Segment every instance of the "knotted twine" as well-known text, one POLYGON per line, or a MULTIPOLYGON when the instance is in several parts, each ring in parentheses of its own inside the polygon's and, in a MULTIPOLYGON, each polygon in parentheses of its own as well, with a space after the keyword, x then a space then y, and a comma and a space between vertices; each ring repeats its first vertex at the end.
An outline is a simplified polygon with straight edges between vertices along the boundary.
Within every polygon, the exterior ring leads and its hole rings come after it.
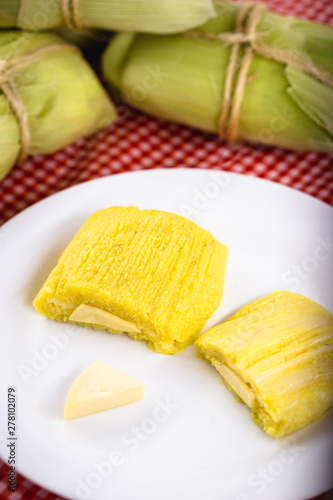
POLYGON ((13 76, 15 72, 29 65, 46 56, 62 50, 69 50, 79 52, 79 51, 76 47, 69 45, 57 43, 42 47, 11 61, 1 60, 0 58, 0 89, 6 97, 17 119, 19 127, 21 142, 21 148, 17 160, 18 162, 22 162, 28 155, 31 148, 32 141, 31 132, 29 125, 28 116, 24 104, 16 87, 13 76))
POLYGON ((61 0, 61 6, 64 20, 67 27, 71 29, 82 29, 83 25, 80 20, 79 15, 78 4, 78 0, 61 0))
POLYGON ((295 53, 291 53, 284 50, 266 45, 260 41, 257 28, 267 7, 261 3, 251 1, 240 4, 236 20, 236 31, 223 33, 195 32, 190 32, 186 35, 196 38, 202 38, 220 41, 232 45, 230 56, 225 78, 224 91, 218 125, 218 132, 220 137, 229 141, 237 141, 238 135, 241 106, 248 78, 248 74, 253 57, 256 53, 284 64, 291 65, 333 87, 333 75, 315 66, 312 61, 295 53), (237 71, 239 52, 244 43, 246 46, 233 92, 233 82, 237 71))

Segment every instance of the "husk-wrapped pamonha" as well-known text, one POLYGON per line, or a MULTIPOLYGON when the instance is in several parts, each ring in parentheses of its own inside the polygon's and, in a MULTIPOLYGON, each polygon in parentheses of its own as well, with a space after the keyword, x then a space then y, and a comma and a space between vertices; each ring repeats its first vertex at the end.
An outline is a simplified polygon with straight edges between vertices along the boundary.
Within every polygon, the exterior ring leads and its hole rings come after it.
POLYGON ((327 151, 333 150, 333 70, 333 27, 275 14, 267 10, 263 4, 249 3, 232 3, 221 1, 215 4, 218 17, 199 28, 177 36, 159 36, 140 34, 118 33, 111 41, 103 57, 104 75, 113 87, 117 88, 132 105, 156 117, 174 121, 208 132, 219 133, 220 137, 231 141, 240 140, 293 149, 327 151))
POLYGON ((111 30, 137 31, 155 33, 174 33, 184 31, 203 24, 216 15, 212 0, 79 0, 0 0, 0 28, 16 27, 27 30, 38 31, 48 30, 62 26, 66 26, 70 28, 85 28, 90 27, 111 30))
POLYGON ((200 355, 212 364, 220 374, 227 387, 249 406, 252 419, 271 436, 278 437, 293 432, 318 419, 333 405, 333 315, 323 307, 302 295, 286 291, 276 291, 251 303, 241 309, 226 322, 205 332, 195 343, 200 355))
POLYGON ((175 214, 151 210, 140 210, 134 207, 112 207, 97 211, 88 219, 65 250, 34 301, 34 306, 40 314, 54 320, 76 322, 86 326, 104 328, 114 333, 125 332, 136 340, 146 340, 150 348, 163 354, 175 354, 196 339, 205 323, 219 305, 222 295, 228 249, 208 232, 189 220, 175 214))
POLYGON ((117 116, 112 103, 92 70, 82 57, 77 48, 65 43, 61 38, 49 33, 38 34, 14 31, 2 31, 0 37, 0 180, 4 177, 15 163, 24 160, 28 154, 52 153, 82 136, 91 134, 113 122, 117 116))

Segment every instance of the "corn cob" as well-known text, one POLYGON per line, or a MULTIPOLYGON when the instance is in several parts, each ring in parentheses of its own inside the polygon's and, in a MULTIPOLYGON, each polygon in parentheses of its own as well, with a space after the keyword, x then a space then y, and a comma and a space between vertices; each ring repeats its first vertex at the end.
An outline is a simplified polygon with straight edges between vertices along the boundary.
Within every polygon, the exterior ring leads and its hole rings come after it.
POLYGON ((196 339, 205 323, 219 304, 221 300, 228 249, 209 233, 187 219, 173 214, 151 210, 141 210, 131 207, 112 207, 97 212, 91 216, 65 250, 34 301, 34 305, 39 313, 52 319, 102 327, 114 333, 125 331, 135 339, 147 341, 149 347, 158 352, 172 354, 184 348, 196 339))
POLYGON ((213 364, 222 377, 228 388, 250 407, 252 419, 271 436, 280 437, 297 430, 318 419, 329 408, 333 405, 333 315, 324 308, 313 301, 298 294, 286 291, 275 291, 269 295, 253 302, 241 309, 225 323, 206 331, 195 343, 201 356, 213 364))

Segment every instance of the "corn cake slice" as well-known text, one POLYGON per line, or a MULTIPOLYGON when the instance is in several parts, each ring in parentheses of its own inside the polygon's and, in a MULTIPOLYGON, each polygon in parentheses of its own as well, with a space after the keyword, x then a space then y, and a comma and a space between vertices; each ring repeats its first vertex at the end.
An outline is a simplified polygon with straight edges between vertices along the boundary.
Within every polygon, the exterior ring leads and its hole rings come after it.
POLYGON ((242 308, 226 322, 209 330, 199 337, 195 343, 200 355, 213 364, 222 377, 227 387, 249 406, 252 419, 271 436, 279 437, 297 430, 319 418, 333 403, 333 315, 323 307, 299 294, 286 291, 274 291, 274 292, 242 308))
POLYGON ((113 207, 97 211, 85 223, 65 250, 34 301, 34 306, 40 314, 52 319, 79 323, 88 326, 102 327, 114 333, 125 331, 135 339, 147 341, 149 347, 160 353, 173 354, 184 348, 196 339, 205 323, 221 302, 228 249, 209 233, 185 218, 174 214, 152 210, 140 210, 134 207, 113 207))

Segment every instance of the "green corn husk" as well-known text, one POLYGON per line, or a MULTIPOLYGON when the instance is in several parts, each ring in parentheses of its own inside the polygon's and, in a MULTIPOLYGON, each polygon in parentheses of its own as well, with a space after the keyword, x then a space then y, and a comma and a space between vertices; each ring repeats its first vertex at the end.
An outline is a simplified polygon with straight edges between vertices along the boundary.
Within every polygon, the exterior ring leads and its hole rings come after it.
MULTIPOLYGON (((215 17, 215 12, 212 0, 96 0, 77 0, 79 21, 85 28, 89 27, 110 30, 138 31, 152 33, 175 33, 184 31, 200 25, 215 17)), ((63 0, 23 0, 4 0, 0 0, 0 28, 18 27, 25 30, 39 31, 52 29, 66 25, 61 5, 63 0)))
MULTIPOLYGON (((30 154, 39 154, 52 153, 84 135, 88 135, 112 123, 116 118, 116 113, 112 103, 93 71, 81 56, 78 50, 61 50, 43 57, 10 75, 22 101, 27 114, 31 136, 31 143, 30 154)), ((0 180, 4 177, 18 159, 21 151, 21 132, 18 120, 7 98, 1 90, 0 82, 0 180)), ((67 46, 63 40, 55 35, 47 33, 39 34, 14 31, 2 31, 0 35, 0 60, 10 62, 45 46, 62 43, 67 46)))
MULTIPOLYGON (((222 97, 224 93, 226 72, 230 57, 231 45, 220 40, 204 38, 202 34, 187 33, 175 36, 158 36, 138 34, 118 33, 111 41, 103 56, 103 69, 106 79, 134 106, 156 117, 178 122, 205 131, 216 133, 221 110, 222 97)), ((255 54, 250 67, 240 109, 238 139, 251 142, 293 149, 327 151, 333 150, 333 91, 332 86, 292 66, 255 54)), ((270 47, 286 50, 305 59, 328 74, 333 76, 333 27, 279 15, 265 10, 257 28, 259 40, 270 47)), ((194 31, 214 34, 234 32, 239 5, 223 1, 215 3, 219 17, 194 31)), ((244 53, 243 47, 239 54, 239 63, 244 53)))

